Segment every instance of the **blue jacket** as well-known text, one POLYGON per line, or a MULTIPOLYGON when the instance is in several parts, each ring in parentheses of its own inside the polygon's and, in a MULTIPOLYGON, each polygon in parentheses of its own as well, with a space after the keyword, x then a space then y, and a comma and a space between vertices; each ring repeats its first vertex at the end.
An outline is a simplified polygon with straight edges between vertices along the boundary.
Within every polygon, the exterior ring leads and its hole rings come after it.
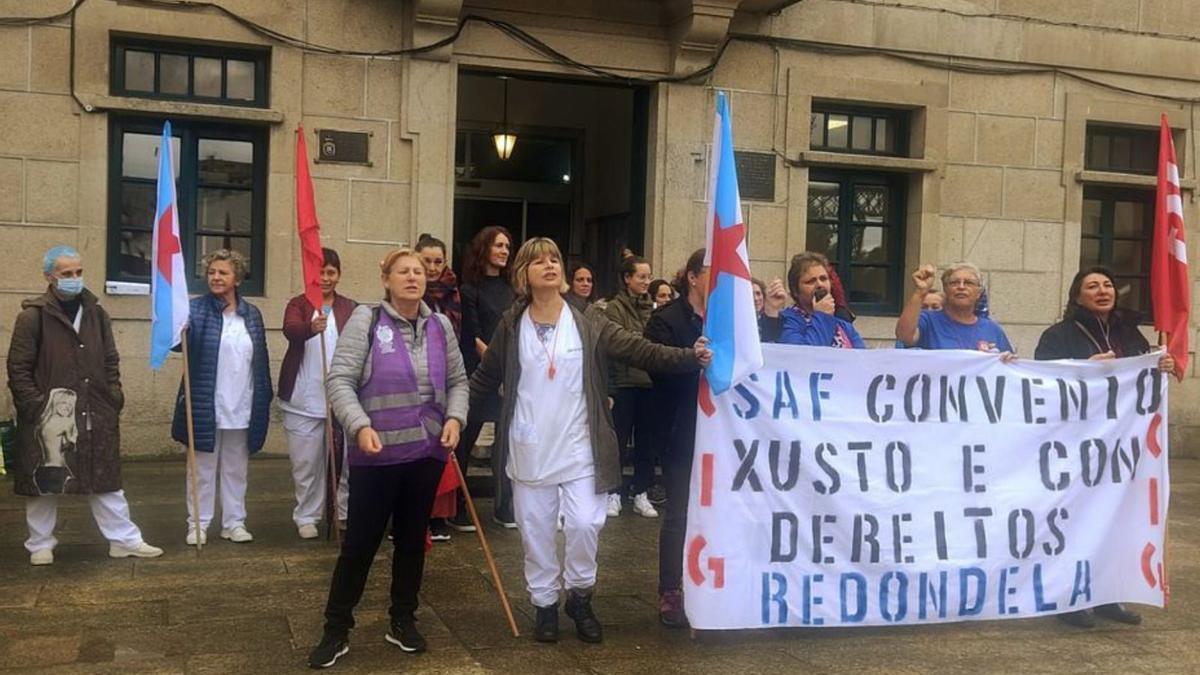
MULTIPOLYGON (((209 293, 191 300, 189 327, 187 333, 195 447, 197 451, 210 452, 214 450, 217 426, 215 411, 215 391, 225 302, 209 293)), ((239 294, 237 312, 244 320, 253 345, 251 369, 253 384, 252 410, 248 435, 248 444, 251 454, 258 452, 264 445, 270 421, 270 405, 273 394, 264 324, 259 309, 246 301, 239 294)), ((183 386, 182 381, 178 393, 172 428, 173 439, 186 445, 188 440, 183 386)))

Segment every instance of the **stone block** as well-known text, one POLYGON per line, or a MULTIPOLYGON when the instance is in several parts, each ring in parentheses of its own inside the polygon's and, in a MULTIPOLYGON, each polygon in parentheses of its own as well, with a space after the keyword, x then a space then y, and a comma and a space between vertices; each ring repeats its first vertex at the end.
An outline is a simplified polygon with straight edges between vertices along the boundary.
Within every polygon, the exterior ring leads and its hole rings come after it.
POLYGON ((976 146, 976 117, 975 113, 952 112, 947 115, 947 130, 946 157, 949 162, 974 162, 976 146))
POLYGON ((1062 221, 1064 212, 1065 190, 1061 184, 1061 171, 1026 169, 1007 169, 1005 179, 1005 202, 1004 215, 1016 218, 1062 221))
POLYGON ((732 93, 730 102, 735 146, 739 148, 769 149, 774 147, 776 108, 776 97, 766 95, 739 92, 732 93))
POLYGON ((56 93, 69 93, 70 48, 68 28, 54 26, 38 26, 32 28, 31 34, 32 38, 31 46, 34 57, 31 62, 30 79, 30 89, 35 92, 56 93))
MULTIPOLYGON (((994 318, 1002 324, 1038 324, 1040 328, 1056 321, 1060 314, 1061 300, 1059 291, 1061 278, 1058 272, 1032 272, 988 271, 987 278, 990 306, 994 318)), ((1031 345, 1027 353, 1033 352, 1031 345)))
POLYGON ((1044 222, 1030 221, 1025 223, 1024 236, 1024 252, 1023 265, 1025 270, 1032 271, 1054 271, 1060 269, 1063 260, 1064 226, 1062 222, 1044 222))
MULTIPOLYGON (((939 46, 941 52, 994 60, 1013 61, 1021 61, 1021 51, 1023 40, 1022 25, 1009 20, 988 18, 984 16, 961 16, 954 14, 944 13, 937 16, 938 40, 935 44, 939 46)), ((991 9, 989 0, 979 0, 987 4, 986 11, 991 9)))
POLYGON ((929 50, 930 46, 938 44, 938 21, 931 21, 928 12, 914 11, 909 9, 877 6, 874 13, 874 44, 885 48, 911 50, 921 52, 929 50))
POLYGON ((1048 74, 1012 75, 989 75, 953 72, 950 76, 950 109, 1018 115, 1051 116, 1054 109, 1054 78, 1048 74))
POLYGON ((973 263, 982 268, 992 270, 1022 270, 1024 225, 1021 221, 967 218, 964 223, 962 258, 973 263))
POLYGON ((326 179, 313 179, 314 194, 317 210, 318 219, 321 225, 323 238, 344 238, 347 234, 347 228, 349 220, 349 190, 350 182, 346 180, 326 179))
POLYGON ((16 222, 23 220, 24 210, 24 171, 22 159, 16 158, 0 158, 0 221, 16 222))
POLYGON ((786 251, 787 233, 787 209, 783 206, 764 206, 754 205, 749 208, 748 239, 748 252, 750 258, 760 260, 783 260, 786 251))
POLYGON ((395 120, 400 119, 402 62, 397 59, 368 59, 367 67, 366 117, 395 120))
POLYGON ((819 4, 809 3, 781 13, 775 28, 778 34, 801 39, 817 39, 838 44, 870 44, 874 36, 874 9, 871 5, 834 2, 828 2, 819 4))
POLYGON ((1091 0, 1087 2, 1061 3, 1042 0, 997 0, 995 11, 1001 14, 1010 14, 1058 22, 1066 22, 1079 25, 1134 30, 1139 29, 1139 3, 1126 0, 1091 0))
POLYGON ((306 114, 340 117, 358 117, 364 114, 364 94, 365 60, 361 58, 318 54, 305 54, 303 65, 304 76, 302 100, 306 114))
POLYGON ((1193 0, 1141 0, 1141 23, 1140 28, 1145 31, 1177 34, 1200 35, 1200 14, 1195 11, 1196 7, 1193 0))
POLYGON ((391 146, 390 164, 388 178, 392 180, 409 180, 413 179, 414 166, 413 159, 414 143, 412 139, 400 137, 400 123, 392 123, 389 127, 389 135, 391 146))
POLYGON ((719 66, 713 74, 713 86, 720 88, 727 88, 764 93, 773 92, 775 84, 774 69, 764 66, 774 62, 775 56, 770 46, 735 42, 731 42, 726 48, 719 66))
POLYGON ((977 142, 978 162, 987 164, 1029 166, 1033 161, 1035 138, 1035 120, 1031 118, 1024 118, 984 115, 980 115, 977 120, 978 128, 977 142))
POLYGON ((29 83, 29 57, 30 41, 28 28, 4 26, 0 28, 0 89, 27 90, 29 83))
POLYGON ((948 215, 975 216, 998 216, 1002 214, 1003 170, 995 167, 982 167, 948 164, 945 167, 941 193, 942 213, 948 215))
POLYGON ((79 175, 77 162, 29 160, 26 163, 26 221, 31 222, 65 224, 78 224, 79 208, 77 192, 79 175))
POLYGON ((14 251, 20 253, 5 257, 5 274, 0 275, 0 290, 34 294, 43 292, 46 284, 41 272, 41 263, 44 252, 56 245, 64 244, 78 247, 79 239, 77 227, 56 227, 0 225, 0 238, 6 251, 14 251))
POLYGON ((941 217, 937 242, 936 258, 928 261, 929 255, 922 255, 922 263, 927 261, 937 265, 943 265, 963 260, 963 239, 965 219, 952 217, 941 217))
MULTIPOLYGON (((753 277, 762 280, 767 283, 774 279, 781 279, 786 284, 787 261, 765 260, 757 260, 752 258, 750 261, 750 270, 753 277)), ((683 266, 681 261, 679 266, 683 266)))
POLYGON ((411 243, 414 235, 409 209, 411 186, 406 183, 363 181, 352 181, 350 185, 350 222, 347 236, 353 239, 392 244, 407 242, 411 243))
POLYGON ((69 97, 39 94, 30 94, 0 91, 0 107, 4 122, 0 127, 0 146, 5 154, 64 159, 74 159, 78 157, 80 132, 80 123, 75 104, 69 97))
POLYGON ((306 3, 307 19, 305 23, 308 39, 317 43, 345 49, 364 51, 377 51, 397 49, 401 48, 403 7, 391 0, 310 0, 306 3))
POLYGON ((1036 128, 1037 140, 1035 152, 1035 165, 1041 167, 1061 167, 1063 163, 1063 133, 1064 123, 1058 120, 1044 119, 1038 119, 1036 128))

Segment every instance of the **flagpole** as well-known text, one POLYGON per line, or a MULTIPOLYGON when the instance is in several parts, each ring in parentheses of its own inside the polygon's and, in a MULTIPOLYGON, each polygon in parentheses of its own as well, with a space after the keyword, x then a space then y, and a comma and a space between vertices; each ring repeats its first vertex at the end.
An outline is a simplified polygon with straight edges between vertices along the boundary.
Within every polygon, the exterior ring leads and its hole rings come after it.
MULTIPOLYGON (((340 479, 336 467, 335 447, 331 407, 326 393, 325 398, 325 437, 327 449, 327 505, 328 519, 327 540, 329 530, 334 531, 334 538, 340 547, 341 541, 341 533, 337 525, 337 492, 340 479)), ((321 332, 320 340, 323 389, 327 390, 328 368, 326 343, 324 331, 321 332)), ((327 318, 336 320, 333 316, 331 311, 327 318)))
POLYGON ((182 347, 184 395, 188 443, 187 454, 188 469, 192 494, 193 530, 195 536, 197 556, 199 556, 203 543, 203 533, 201 529, 197 473, 198 467, 195 452, 194 430, 190 378, 190 371, 188 347, 188 327, 182 329, 180 343, 182 347))
MULTIPOLYGON (((1164 596, 1164 608, 1169 607, 1170 595, 1169 574, 1169 513, 1167 518, 1164 522, 1162 561, 1162 572, 1160 580, 1164 596)), ((1157 332, 1159 346, 1164 347, 1169 341, 1169 334, 1162 331, 1157 332)), ((1169 429, 1164 429, 1164 433, 1169 434, 1169 429)), ((1167 457, 1164 457, 1164 462, 1169 461, 1167 457)))
POLYGON ((476 510, 467 485, 466 477, 457 459, 454 451, 450 451, 448 461, 452 464, 458 476, 468 510, 482 548, 487 563, 495 584, 499 599, 505 614, 511 631, 514 637, 520 637, 518 628, 492 553, 476 510))

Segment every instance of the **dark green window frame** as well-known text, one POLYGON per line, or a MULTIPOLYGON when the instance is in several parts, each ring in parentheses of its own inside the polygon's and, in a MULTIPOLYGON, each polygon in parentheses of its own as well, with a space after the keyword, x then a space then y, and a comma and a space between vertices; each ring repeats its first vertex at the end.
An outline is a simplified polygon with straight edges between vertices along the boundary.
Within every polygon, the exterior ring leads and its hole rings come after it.
MULTIPOLYGON (((234 245, 236 240, 243 240, 240 248, 249 250, 250 269, 240 288, 245 295, 261 295, 265 287, 265 248, 268 166, 268 131, 265 127, 221 122, 172 120, 173 136, 179 139, 179 173, 176 184, 180 230, 190 293, 201 293, 207 289, 206 279, 197 269, 201 237, 221 241, 221 245, 234 245), (201 176, 199 150, 201 141, 236 141, 252 144, 252 177, 249 185, 224 184, 201 176), (250 192, 250 226, 248 232, 197 227, 201 188, 250 192)), ((109 139, 107 280, 149 284, 151 267, 143 274, 127 271, 129 259, 137 263, 137 256, 127 256, 122 249, 125 236, 147 237, 153 224, 123 222, 123 190, 125 186, 141 187, 143 204, 137 205, 153 213, 156 182, 153 178, 123 176, 124 135, 128 133, 161 136, 164 118, 113 116, 110 121, 109 139)))
POLYGON ((809 178, 807 240, 807 249, 826 255, 842 280, 850 307, 859 314, 892 316, 899 314, 904 277, 905 213, 906 179, 904 175, 836 169, 811 169, 809 178), (856 250, 855 241, 865 237, 867 229, 879 228, 884 246, 884 256, 876 259, 863 259, 856 250), (862 208, 856 212, 855 201, 857 195, 886 194, 886 203, 873 219, 861 217, 862 208), (871 299, 863 289, 867 273, 883 279, 883 292, 871 299), (830 210, 828 201, 836 195, 836 213, 830 210), (836 245, 826 246, 831 233, 836 237, 836 245))
POLYGON ((1146 175, 1156 175, 1158 155, 1159 129, 1111 126, 1088 124, 1086 132, 1085 168, 1089 170, 1146 175))
POLYGON ((270 52, 266 49, 251 49, 221 45, 167 42, 130 37, 121 37, 113 40, 112 45, 110 90, 113 95, 162 100, 173 100, 259 108, 269 107, 270 52), (150 54, 154 62, 153 90, 133 89, 127 86, 126 59, 127 51, 150 54), (196 59, 218 60, 221 67, 220 93, 216 96, 196 94, 196 59), (164 91, 162 79, 162 62, 164 56, 185 58, 187 62, 187 80, 186 93, 164 91), (252 62, 254 70, 253 94, 251 98, 242 98, 229 95, 229 68, 231 63, 252 62))
POLYGON ((1143 323, 1151 323, 1150 265, 1155 209, 1155 190, 1151 188, 1141 189, 1089 185, 1084 187, 1080 259, 1080 268, 1103 264, 1112 270, 1119 293, 1119 306, 1138 312, 1143 323))
POLYGON ((813 103, 810 119, 810 147, 814 150, 885 156, 908 156, 909 113, 903 110, 872 108, 820 103, 813 103))

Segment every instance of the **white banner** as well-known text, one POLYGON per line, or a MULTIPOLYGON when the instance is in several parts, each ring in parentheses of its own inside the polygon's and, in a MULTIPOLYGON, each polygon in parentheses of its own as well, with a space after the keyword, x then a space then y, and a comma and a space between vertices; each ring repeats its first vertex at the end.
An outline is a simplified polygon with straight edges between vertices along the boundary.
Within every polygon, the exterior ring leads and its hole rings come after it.
POLYGON ((998 356, 966 351, 865 351, 764 344, 765 367, 744 384, 716 398, 713 416, 698 413, 684 564, 686 611, 693 628, 706 629, 907 624, 1039 616, 1120 601, 1164 606, 1162 555, 1168 498, 1166 378, 1156 370, 1157 354, 1102 362, 1001 362, 998 356))

